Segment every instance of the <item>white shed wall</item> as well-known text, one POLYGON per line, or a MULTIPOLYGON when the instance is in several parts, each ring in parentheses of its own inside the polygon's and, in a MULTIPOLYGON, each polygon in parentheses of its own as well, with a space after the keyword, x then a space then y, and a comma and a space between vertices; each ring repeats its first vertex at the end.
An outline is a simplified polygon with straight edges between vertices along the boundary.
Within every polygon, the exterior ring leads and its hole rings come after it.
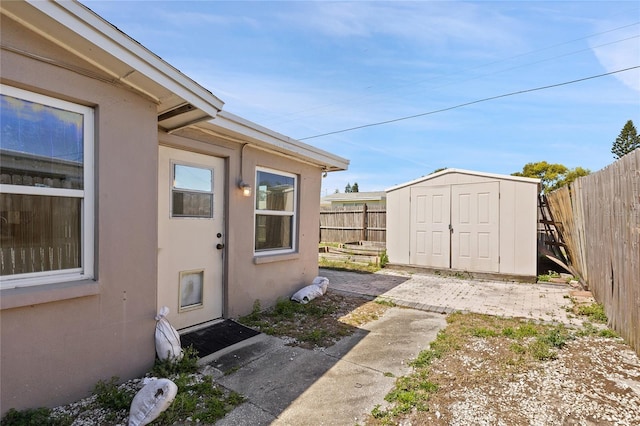
MULTIPOLYGON (((387 193, 387 252, 391 263, 411 265, 411 234, 412 230, 411 203, 411 188, 450 185, 462 188, 458 185, 494 182, 499 183, 499 192, 498 205, 499 259, 498 274, 535 276, 537 272, 537 248, 536 244, 538 183, 537 179, 516 178, 509 176, 497 175, 455 170, 450 169, 412 182, 389 189, 387 193)), ((428 267, 432 265, 414 265, 428 267)), ((469 270, 469 272, 486 272, 469 270)))
POLYGON ((387 254, 391 263, 404 264, 409 264, 410 232, 410 205, 409 201, 410 193, 409 186, 392 192, 387 193, 387 216, 386 221, 387 233, 386 244, 387 254))

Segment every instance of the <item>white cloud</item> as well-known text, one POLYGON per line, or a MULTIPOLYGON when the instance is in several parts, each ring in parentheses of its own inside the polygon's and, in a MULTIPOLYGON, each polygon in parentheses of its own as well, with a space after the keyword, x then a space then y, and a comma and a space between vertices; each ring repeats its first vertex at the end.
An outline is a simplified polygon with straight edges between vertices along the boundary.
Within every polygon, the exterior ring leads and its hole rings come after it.
MULTIPOLYGON (((631 67, 640 65, 640 24, 636 24, 619 30, 596 37, 590 40, 590 45, 596 58, 602 66, 607 72, 611 72, 631 67)), ((614 76, 625 85, 637 92, 640 92, 640 69, 637 69, 614 74, 614 76)), ((602 22, 598 24, 598 28, 606 29, 616 26, 608 22, 602 22)))
POLYGON ((304 4, 309 7, 302 9, 295 8, 286 13, 281 13, 280 17, 293 25, 303 25, 309 29, 314 29, 326 35, 336 37, 372 37, 377 35, 400 38, 406 41, 439 45, 447 44, 451 41, 462 42, 466 45, 491 45, 494 49, 500 46, 512 46, 518 41, 515 32, 518 23, 513 19, 501 14, 499 9, 486 4, 482 5, 463 2, 387 2, 313 2, 304 4))

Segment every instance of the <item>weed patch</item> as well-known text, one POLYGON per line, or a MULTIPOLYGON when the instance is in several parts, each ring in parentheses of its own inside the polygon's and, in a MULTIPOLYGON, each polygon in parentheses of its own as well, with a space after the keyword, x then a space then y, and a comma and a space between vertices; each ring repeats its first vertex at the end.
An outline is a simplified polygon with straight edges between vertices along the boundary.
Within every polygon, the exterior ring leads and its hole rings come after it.
POLYGON ((4 416, 1 421, 1 425, 12 426, 69 426, 73 423, 73 419, 67 416, 59 417, 53 416, 52 412, 50 409, 42 407, 43 408, 30 409, 18 411, 12 408, 4 416))
POLYGON ((96 403, 103 409, 116 412, 129 409, 136 392, 126 387, 118 385, 118 377, 114 377, 107 381, 100 381, 95 385, 93 393, 96 398, 96 403))
POLYGON ((319 262, 319 267, 329 269, 344 271, 358 272, 373 273, 378 271, 382 268, 380 265, 372 263, 363 263, 355 262, 351 260, 331 260, 324 257, 320 255, 319 262))
POLYGON ((604 311, 604 307, 602 304, 595 303, 588 305, 581 305, 577 307, 576 312, 579 315, 586 316, 589 320, 597 323, 606 324, 608 320, 606 313, 604 311))
MULTIPOLYGON (((244 397, 234 392, 230 392, 216 385, 211 378, 197 373, 196 363, 198 359, 196 351, 192 348, 186 348, 182 359, 178 361, 157 361, 149 374, 155 377, 167 377, 178 386, 178 392, 172 404, 152 424, 159 426, 166 426, 189 421, 204 424, 212 424, 244 401, 244 397)), ((20 411, 10 410, 2 420, 1 425, 30 426, 70 426, 77 420, 81 424, 125 424, 134 395, 143 387, 143 381, 139 379, 119 384, 116 376, 109 380, 98 382, 95 386, 91 397, 79 402, 51 410, 44 408, 20 411)))
POLYGON ((379 318, 392 304, 383 302, 379 303, 360 298, 348 297, 328 291, 324 296, 314 299, 305 305, 283 298, 278 300, 272 308, 261 312, 259 302, 255 303, 252 313, 239 319, 239 322, 267 334, 291 339, 289 344, 311 349, 315 347, 327 347, 332 345, 341 338, 351 334, 361 325, 379 318))
POLYGON ((199 367, 197 366, 198 356, 197 351, 191 346, 183 349, 183 357, 179 360, 170 359, 170 358, 163 360, 156 359, 155 363, 149 374, 152 376, 168 378, 174 375, 195 373, 199 367))

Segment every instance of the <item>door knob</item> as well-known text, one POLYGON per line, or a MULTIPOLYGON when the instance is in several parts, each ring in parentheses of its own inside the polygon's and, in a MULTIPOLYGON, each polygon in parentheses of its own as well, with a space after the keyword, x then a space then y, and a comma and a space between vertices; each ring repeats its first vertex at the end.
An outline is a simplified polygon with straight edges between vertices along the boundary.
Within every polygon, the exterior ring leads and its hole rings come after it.
POLYGON ((224 244, 220 243, 219 242, 216 246, 217 250, 218 248, 219 250, 224 248, 225 246, 224 244))

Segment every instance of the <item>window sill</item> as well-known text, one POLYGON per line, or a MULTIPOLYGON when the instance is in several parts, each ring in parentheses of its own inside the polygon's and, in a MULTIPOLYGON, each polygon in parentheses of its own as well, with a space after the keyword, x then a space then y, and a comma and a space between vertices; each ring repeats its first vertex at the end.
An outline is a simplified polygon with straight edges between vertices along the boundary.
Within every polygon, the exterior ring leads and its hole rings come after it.
POLYGON ((253 263, 257 265, 270 263, 282 261, 294 260, 299 259, 300 256, 299 253, 288 253, 284 254, 264 255, 258 256, 254 256, 253 263))
POLYGON ((99 294, 99 282, 91 280, 82 280, 84 281, 67 282, 34 286, 29 286, 14 288, 0 290, 0 310, 10 309, 47 303, 99 294))

